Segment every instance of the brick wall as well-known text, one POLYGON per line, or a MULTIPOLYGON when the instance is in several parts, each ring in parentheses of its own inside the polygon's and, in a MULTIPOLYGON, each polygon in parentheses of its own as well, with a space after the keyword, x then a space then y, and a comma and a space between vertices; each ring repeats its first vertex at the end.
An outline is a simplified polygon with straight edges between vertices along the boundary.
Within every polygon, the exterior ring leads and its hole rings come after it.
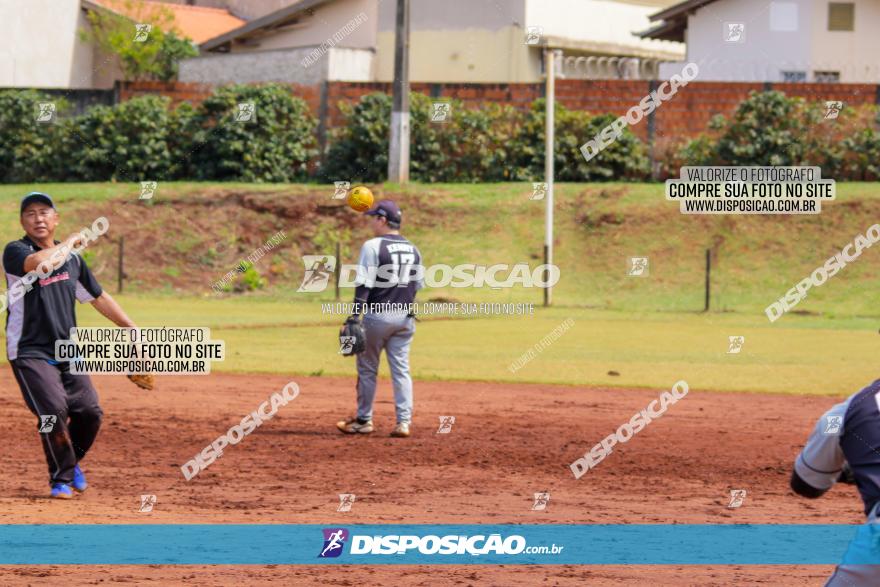
POLYGON ((728 115, 734 112, 739 104, 753 91, 763 91, 764 83, 691 82, 686 87, 680 88, 674 99, 667 101, 658 109, 655 119, 655 137, 660 138, 669 138, 681 136, 693 136, 707 130, 710 119, 718 114, 728 115))
MULTIPOLYGON (((163 95, 169 97, 174 104, 186 101, 197 105, 213 92, 213 86, 207 84, 176 82, 141 81, 139 82, 124 82, 119 85, 118 94, 120 102, 142 95, 163 95)), ((305 100, 316 115, 319 111, 320 105, 320 86, 290 84, 292 92, 305 100)))
POLYGON ((119 101, 124 101, 139 96, 155 94, 167 96, 176 104, 185 101, 193 103, 199 103, 212 92, 212 87, 206 84, 175 82, 143 81, 139 82, 122 82, 118 88, 119 101))
MULTIPOLYGON (((465 83, 447 84, 413 83, 410 91, 436 97, 454 98, 461 101, 468 107, 476 107, 485 102, 499 102, 525 109, 537 98, 543 96, 543 87, 539 84, 469 84, 465 83)), ((339 103, 355 103, 364 95, 376 92, 391 93, 392 88, 391 83, 359 82, 329 82, 327 89, 327 107, 328 129, 344 124, 339 107, 339 103)))
MULTIPOLYGON (((862 84, 836 84, 709 82, 691 82, 657 110, 654 117, 654 137, 658 140, 674 137, 693 136, 706 130, 712 117, 718 114, 730 115, 752 90, 778 89, 791 96, 800 96, 812 101, 841 100, 847 105, 878 103, 878 86, 862 84)), ((622 115, 651 91, 650 83, 646 81, 606 80, 558 80, 556 84, 557 101, 571 109, 622 115)), ((462 101, 466 107, 476 107, 485 102, 498 102, 526 110, 532 101, 544 95, 544 84, 528 84, 412 83, 412 91, 432 96, 453 98, 462 101)), ((391 83, 361 82, 328 82, 326 86, 326 108, 322 108, 322 86, 291 85, 293 93, 305 99, 316 116, 323 120, 322 129, 331 129, 343 123, 339 102, 355 103, 366 94, 377 92, 391 93, 391 83)), ((185 101, 197 103, 211 93, 211 86, 193 83, 135 82, 121 84, 119 94, 121 101, 143 94, 160 94, 169 96, 175 103, 185 101)), ((644 120, 632 129, 643 140, 648 138, 649 128, 648 121, 644 120)))

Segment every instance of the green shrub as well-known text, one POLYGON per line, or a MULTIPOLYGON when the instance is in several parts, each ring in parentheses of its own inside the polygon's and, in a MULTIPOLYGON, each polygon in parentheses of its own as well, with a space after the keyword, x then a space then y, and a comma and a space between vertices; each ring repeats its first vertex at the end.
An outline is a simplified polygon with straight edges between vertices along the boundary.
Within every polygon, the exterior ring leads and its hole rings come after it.
POLYGON ((247 290, 252 291, 264 288, 266 284, 266 281, 252 265, 244 273, 242 277, 243 282, 247 290))
POLYGON ((364 95, 357 104, 339 103, 340 111, 345 121, 345 125, 332 131, 330 135, 330 146, 327 153, 325 165, 319 170, 318 175, 324 182, 341 181, 364 182, 376 182, 384 180, 387 176, 390 121, 392 102, 390 96, 380 93, 364 95))
POLYGON ((60 170, 56 168, 59 131, 58 116, 63 114, 67 107, 66 101, 32 90, 0 90, 0 183, 19 183, 43 181, 51 181, 60 177, 60 170), (56 122, 46 124, 37 122, 38 103, 53 102, 56 107, 56 122))
POLYGON ((805 142, 813 148, 806 153, 802 165, 817 165, 821 167, 823 176, 827 178, 855 180, 873 180, 877 178, 878 161, 877 106, 871 105, 845 106, 834 119, 823 119, 825 108, 824 102, 809 105, 814 111, 810 117, 820 121, 811 127, 810 135, 805 142))
MULTIPOLYGON (((458 147, 458 140, 450 135, 457 130, 461 120, 460 104, 450 100, 450 110, 444 123, 431 121, 434 100, 426 95, 410 93, 411 136, 410 171, 413 178, 419 181, 433 182, 450 181, 450 177, 454 176, 454 171, 449 167, 454 163, 452 150, 458 147)), ((455 181, 467 181, 463 178, 455 181)))
MULTIPOLYGON (((68 181, 126 181, 190 179, 285 182, 305 180, 314 154, 316 121, 303 100, 292 96, 286 85, 222 87, 196 108, 185 102, 174 109, 165 97, 143 96, 112 106, 96 106, 82 115, 48 124, 36 124, 36 104, 54 101, 58 115, 65 111, 66 102, 31 90, 0 90, 0 182, 68 181), (255 104, 253 121, 239 120, 239 103, 255 104)), ((880 179, 880 139, 875 105, 845 107, 836 119, 823 120, 824 105, 787 97, 780 92, 751 93, 730 118, 715 116, 707 132, 691 140, 674 137, 660 138, 654 146, 661 178, 675 176, 683 165, 817 165, 827 178, 870 181, 880 179)), ((473 110, 453 100, 450 118, 444 123, 430 121, 434 99, 420 94, 411 94, 411 176, 424 182, 542 181, 544 173, 544 99, 535 101, 527 112, 492 103, 473 110)), ((556 104, 555 165, 557 181, 645 180, 649 174, 644 144, 628 129, 591 161, 586 162, 578 149, 616 119, 612 114, 593 115, 556 104)), ((384 94, 369 94, 353 105, 339 104, 347 124, 331 132, 325 163, 312 177, 321 181, 384 181, 387 172, 391 98, 384 94)))
POLYGON ((808 152, 816 147, 808 141, 810 127, 820 122, 815 109, 810 108, 802 98, 790 98, 778 91, 764 92, 752 91, 747 99, 741 103, 719 139, 716 150, 718 158, 723 164, 739 166, 755 166, 768 165, 787 166, 801 164, 808 152))
MULTIPOLYGON (((410 98, 411 141, 410 148, 410 174, 414 180, 430 182, 473 181, 497 181, 504 179, 507 166, 504 145, 508 144, 512 134, 504 121, 518 115, 512 108, 489 105, 480 110, 465 109, 459 101, 451 101, 450 116, 443 122, 433 122, 431 117, 435 100, 422 94, 411 93, 410 98)), ((385 94, 375 93, 364 96, 356 105, 339 104, 347 124, 332 133, 325 166, 317 175, 324 181, 348 180, 355 182, 374 182, 384 180, 387 174, 390 133, 391 98, 385 94)))
POLYGON ((721 165, 717 147, 720 135, 726 130, 728 122, 723 115, 714 115, 710 121, 708 132, 703 133, 692 139, 682 138, 673 138, 665 148, 657 149, 660 168, 660 179, 665 179, 669 177, 679 177, 681 166, 706 166, 721 165))
POLYGON ((710 132, 683 143, 678 150, 665 152, 661 166, 664 172, 677 177, 680 166, 733 165, 738 166, 783 165, 816 166, 821 168, 823 177, 841 180, 874 180, 880 176, 880 136, 877 132, 877 107, 873 105, 845 107, 835 119, 824 119, 825 103, 808 103, 800 98, 790 98, 779 92, 753 93, 740 104, 730 120, 717 115, 710 124, 710 132))
POLYGON ((179 71, 179 62, 184 59, 198 56, 199 52, 193 42, 185 38, 178 37, 174 31, 170 31, 162 36, 160 49, 155 58, 154 68, 152 72, 159 80, 168 82, 177 78, 179 71))
POLYGON ((842 140, 840 145, 839 154, 839 160, 834 160, 834 167, 823 168, 823 177, 863 181, 878 181, 880 177, 880 135, 875 128, 865 128, 842 140))
MULTIPOLYGON (((648 160, 642 142, 628 129, 598 155, 587 163, 579 147, 597 135, 618 117, 608 114, 595 116, 583 111, 572 111, 557 102, 555 109, 554 161, 555 177, 556 181, 615 181, 644 179, 648 173, 648 160)), ((534 101, 514 143, 516 167, 512 178, 521 181, 531 181, 544 176, 545 99, 534 101)))
POLYGON ((93 107, 83 115, 62 122, 58 165, 67 173, 60 179, 86 181, 131 181, 173 179, 183 154, 178 131, 181 125, 180 117, 188 115, 186 110, 171 110, 168 97, 142 96, 121 103, 112 107, 106 106, 93 107))
MULTIPOLYGON (((431 122, 433 98, 419 94, 411 94, 411 176, 416 180, 429 182, 530 181, 544 177, 544 100, 535 101, 529 113, 519 112, 509 106, 486 104, 479 109, 465 108, 460 102, 452 101, 451 116, 445 123, 431 122)), ((318 175, 325 181, 344 180, 370 182, 381 181, 387 174, 391 97, 378 93, 365 96, 354 106, 339 104, 347 124, 332 134, 325 166, 318 175)), ((642 143, 628 130, 591 163, 584 161, 578 147, 615 119, 609 115, 595 117, 583 112, 569 110, 557 103, 555 147, 556 179, 560 181, 584 181, 619 180, 643 178, 647 172, 647 159, 642 143)))
POLYGON ((190 169, 196 178, 206 180, 234 180, 252 182, 288 182, 305 179, 307 172, 307 163, 316 152, 313 147, 316 122, 305 101, 291 95, 290 89, 279 83, 260 86, 238 85, 219 88, 196 109, 192 123, 192 136, 193 150, 190 169), (256 107, 249 121, 240 109, 239 104, 251 103, 256 107))
POLYGON ((233 291, 253 291, 261 289, 265 287, 266 281, 259 273, 252 262, 244 260, 235 268, 241 275, 241 279, 235 282, 233 286, 233 291))
POLYGON ((173 155, 170 162, 166 179, 193 179, 198 177, 193 168, 192 159, 196 146, 194 137, 196 133, 195 109, 189 102, 183 102, 176 107, 168 119, 168 132, 166 139, 168 151, 173 155))
POLYGON ((467 176, 467 181, 511 181, 513 177, 515 151, 513 147, 521 124, 522 114, 509 105, 502 106, 494 103, 482 105, 480 109, 462 109, 460 128, 461 132, 453 136, 465 138, 459 151, 459 160, 456 164, 467 176))
POLYGON ((661 148, 655 151, 658 157, 659 169, 658 179, 679 178, 681 166, 710 166, 718 164, 717 147, 717 139, 707 134, 702 134, 692 139, 680 139, 670 141, 661 148))
POLYGON ((501 181, 509 179, 511 174, 510 145, 515 138, 522 115, 510 106, 501 106, 497 104, 484 104, 478 109, 467 108, 459 101, 451 101, 449 114, 444 122, 431 121, 435 99, 419 94, 411 94, 411 104, 413 137, 411 173, 420 181, 433 182, 458 182, 501 181))

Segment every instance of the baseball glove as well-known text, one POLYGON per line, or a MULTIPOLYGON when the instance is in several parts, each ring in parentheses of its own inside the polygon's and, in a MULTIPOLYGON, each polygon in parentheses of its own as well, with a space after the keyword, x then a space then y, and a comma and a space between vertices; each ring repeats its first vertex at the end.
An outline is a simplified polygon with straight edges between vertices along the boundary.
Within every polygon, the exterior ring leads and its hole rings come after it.
POLYGON ((345 356, 350 356, 361 353, 365 350, 366 338, 365 330, 358 316, 350 316, 346 321, 340 330, 339 335, 340 349, 339 353, 345 356))
POLYGON ((152 390, 154 389, 154 377, 150 374, 131 374, 126 377, 141 389, 152 390))

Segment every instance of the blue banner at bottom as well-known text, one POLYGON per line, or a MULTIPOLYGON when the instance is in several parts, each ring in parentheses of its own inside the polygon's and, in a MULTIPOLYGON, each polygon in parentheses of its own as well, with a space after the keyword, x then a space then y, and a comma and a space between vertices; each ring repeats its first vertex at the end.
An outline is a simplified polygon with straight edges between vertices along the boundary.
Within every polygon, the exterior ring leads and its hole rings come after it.
POLYGON ((359 564, 462 564, 671 565, 785 565, 880 564, 880 525, 385 525, 237 525, 181 525, 142 524, 136 525, 0 525, 0 564, 36 565, 47 564, 214 564, 250 565, 359 564))

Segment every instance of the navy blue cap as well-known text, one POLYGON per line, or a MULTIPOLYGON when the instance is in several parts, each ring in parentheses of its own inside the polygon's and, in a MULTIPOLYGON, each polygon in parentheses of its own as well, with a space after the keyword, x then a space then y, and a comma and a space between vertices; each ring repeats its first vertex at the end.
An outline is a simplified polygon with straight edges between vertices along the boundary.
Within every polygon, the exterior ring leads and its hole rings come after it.
POLYGON ((375 207, 365 212, 365 215, 385 217, 389 222, 401 223, 402 213, 399 207, 391 200, 382 200, 377 203, 375 207))
POLYGON ((20 214, 31 204, 36 203, 42 203, 49 206, 54 209, 56 209, 54 203, 49 195, 41 192, 31 192, 24 197, 21 201, 20 214))

